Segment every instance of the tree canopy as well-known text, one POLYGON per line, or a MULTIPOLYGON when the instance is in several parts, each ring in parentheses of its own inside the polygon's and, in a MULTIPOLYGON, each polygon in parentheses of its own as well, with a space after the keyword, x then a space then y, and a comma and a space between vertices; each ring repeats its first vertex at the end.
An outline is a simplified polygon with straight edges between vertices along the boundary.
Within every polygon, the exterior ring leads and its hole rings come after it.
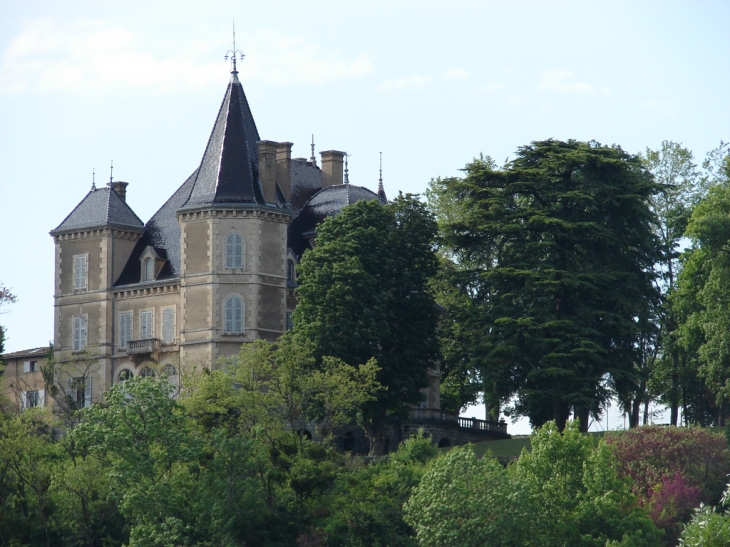
POLYGON ((519 148, 515 159, 500 169, 483 158, 466 165, 464 177, 439 180, 432 188, 451 209, 440 217, 442 251, 455 262, 454 282, 469 299, 471 329, 482 334, 477 361, 483 376, 494 379, 495 397, 504 402, 517 395, 513 414, 529 416, 534 426, 554 418, 561 428, 572 409, 579 415, 583 429, 587 428, 589 413, 596 415, 610 396, 610 388, 633 373, 638 356, 637 343, 652 305, 657 301, 654 266, 661 253, 655 230, 656 218, 649 205, 660 189, 639 159, 616 146, 608 147, 592 142, 546 140, 519 148))
POLYGON ((379 368, 377 380, 383 388, 375 400, 364 403, 361 408, 361 416, 375 454, 384 451, 383 422, 387 415, 403 415, 411 404, 419 404, 422 399, 421 389, 427 386, 426 370, 435 366, 438 357, 438 310, 428 284, 437 271, 437 259, 433 248, 437 224, 422 202, 412 195, 401 195, 385 206, 376 201, 361 201, 347 207, 337 216, 328 218, 318 228, 315 248, 305 253, 298 268, 298 304, 294 314, 294 334, 311 344, 316 363, 320 364, 325 356, 337 358, 354 367, 375 359, 379 368))

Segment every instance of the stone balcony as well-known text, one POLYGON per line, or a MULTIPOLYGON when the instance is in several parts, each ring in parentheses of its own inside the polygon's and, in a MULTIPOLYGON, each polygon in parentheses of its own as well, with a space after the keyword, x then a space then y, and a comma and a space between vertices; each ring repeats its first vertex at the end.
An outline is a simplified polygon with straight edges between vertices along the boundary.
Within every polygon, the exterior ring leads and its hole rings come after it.
POLYGON ((460 428, 470 429, 507 434, 507 423, 503 421, 498 422, 483 420, 472 418, 459 417, 456 413, 447 412, 441 409, 417 408, 410 410, 409 420, 430 420, 448 422, 455 424, 460 428))
POLYGON ((160 340, 156 338, 145 338, 147 339, 131 340, 127 342, 127 355, 137 364, 145 360, 146 357, 155 358, 160 349, 160 340))

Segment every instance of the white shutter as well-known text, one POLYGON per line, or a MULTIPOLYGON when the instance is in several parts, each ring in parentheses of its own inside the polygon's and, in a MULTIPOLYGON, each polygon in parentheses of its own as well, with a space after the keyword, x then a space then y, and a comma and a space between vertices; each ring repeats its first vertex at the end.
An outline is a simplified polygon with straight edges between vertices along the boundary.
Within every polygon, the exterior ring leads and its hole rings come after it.
POLYGON ((22 393, 21 391, 21 410, 25 410, 27 407, 27 402, 28 398, 27 396, 27 392, 23 391, 22 393))
POLYGON ((73 279, 74 289, 85 289, 87 286, 87 277, 88 273, 87 262, 87 255, 75 255, 73 258, 73 279))
POLYGON ((92 403, 92 377, 88 376, 84 378, 84 407, 90 407, 92 403))
POLYGON ((153 325, 154 316, 153 311, 141 311, 140 314, 140 338, 145 339, 154 338, 154 323, 153 325))
POLYGON ((24 364, 24 373, 29 373, 30 371, 30 361, 25 361, 24 364))
POLYGON ((131 326, 132 318, 132 314, 128 312, 120 314, 120 341, 119 348, 126 348, 128 343, 131 338, 132 324, 131 326))
POLYGON ((170 343, 174 342, 175 336, 175 308, 164 308, 162 311, 162 317, 163 325, 162 329, 163 341, 165 343, 170 343))
POLYGON ((45 390, 42 389, 38 391, 38 404, 41 408, 45 406, 45 390))

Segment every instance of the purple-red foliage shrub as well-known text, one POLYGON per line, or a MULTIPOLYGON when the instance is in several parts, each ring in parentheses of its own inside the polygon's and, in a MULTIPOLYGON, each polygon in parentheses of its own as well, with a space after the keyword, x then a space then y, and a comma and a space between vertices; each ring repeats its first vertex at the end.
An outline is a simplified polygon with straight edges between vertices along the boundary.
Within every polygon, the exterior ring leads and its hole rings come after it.
POLYGON ((691 517, 692 511, 700 502, 710 505, 717 504, 723 492, 730 469, 730 454, 724 436, 704 429, 649 426, 607 436, 606 442, 612 446, 617 460, 619 475, 630 477, 633 491, 641 505, 647 508, 655 524, 666 532, 665 539, 669 545, 674 545, 681 531, 681 525, 691 517))

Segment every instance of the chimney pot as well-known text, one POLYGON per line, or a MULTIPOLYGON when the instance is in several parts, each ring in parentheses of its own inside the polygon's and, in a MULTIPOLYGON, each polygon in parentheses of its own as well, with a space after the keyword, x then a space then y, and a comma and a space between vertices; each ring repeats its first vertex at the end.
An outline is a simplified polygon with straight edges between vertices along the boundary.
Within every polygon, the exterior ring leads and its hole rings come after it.
POLYGON ((126 202, 126 188, 129 183, 120 181, 115 181, 111 183, 113 189, 119 196, 122 200, 126 202))
POLYGON ((343 168, 345 152, 334 150, 330 150, 320 152, 321 158, 322 180, 322 188, 326 188, 330 186, 343 184, 343 168))

